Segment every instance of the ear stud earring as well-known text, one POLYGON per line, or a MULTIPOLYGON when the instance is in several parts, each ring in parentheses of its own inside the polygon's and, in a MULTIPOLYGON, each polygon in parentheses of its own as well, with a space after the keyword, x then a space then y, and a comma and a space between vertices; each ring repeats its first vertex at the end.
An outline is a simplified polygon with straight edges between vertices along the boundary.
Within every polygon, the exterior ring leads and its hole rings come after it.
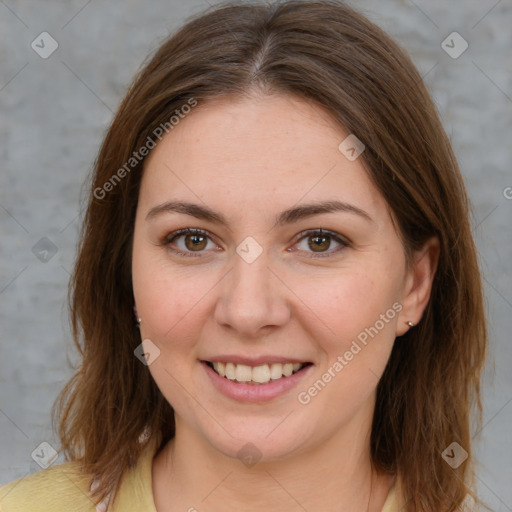
POLYGON ((413 327, 415 324, 413 322, 409 321, 406 323, 411 327, 413 327))
POLYGON ((142 318, 138 317, 138 313, 136 307, 134 306, 133 310, 135 319, 137 324, 139 324, 141 323, 141 319, 142 318))

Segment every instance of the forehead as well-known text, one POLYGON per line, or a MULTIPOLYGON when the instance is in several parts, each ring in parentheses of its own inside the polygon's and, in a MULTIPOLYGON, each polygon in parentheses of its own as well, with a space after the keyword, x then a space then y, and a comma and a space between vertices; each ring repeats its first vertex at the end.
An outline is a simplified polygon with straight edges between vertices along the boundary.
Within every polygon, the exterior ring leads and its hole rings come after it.
POLYGON ((269 96, 255 95, 242 98, 224 97, 211 100, 194 108, 159 142, 146 159, 141 189, 141 201, 151 203, 168 200, 171 196, 206 199, 217 203, 228 200, 230 204, 261 209, 263 203, 279 202, 289 206, 301 200, 338 199, 357 203, 375 212, 385 207, 384 200, 369 178, 361 157, 351 162, 337 147, 349 134, 322 107, 294 96, 276 95, 269 96))

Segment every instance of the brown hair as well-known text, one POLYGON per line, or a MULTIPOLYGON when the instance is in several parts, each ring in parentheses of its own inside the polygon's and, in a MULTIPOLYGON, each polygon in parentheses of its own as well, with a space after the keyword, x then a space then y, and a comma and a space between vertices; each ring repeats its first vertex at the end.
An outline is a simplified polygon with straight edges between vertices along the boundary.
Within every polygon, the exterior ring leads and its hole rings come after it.
POLYGON ((404 52, 380 29, 352 9, 336 1, 291 1, 271 5, 243 2, 220 5, 191 20, 161 46, 134 80, 108 131, 96 161, 76 264, 69 289, 73 336, 82 358, 79 368, 54 404, 54 421, 58 419, 61 448, 70 460, 79 461, 84 471, 102 477, 93 497, 99 501, 112 491, 114 498, 124 471, 136 462, 145 444, 138 439, 146 427, 161 438, 160 447, 174 436, 174 412, 155 384, 148 369, 133 354, 142 339, 134 323, 131 272, 132 235, 144 160, 137 161, 100 199, 98 193, 124 164, 152 137, 152 133, 193 97, 200 105, 213 97, 245 95, 252 90, 299 96, 326 108, 343 128, 356 135, 367 146, 363 156, 368 173, 388 203, 408 255, 433 236, 440 238, 441 250, 430 299, 420 324, 396 341, 388 365, 379 383, 371 439, 372 462, 378 470, 400 475, 409 511, 454 511, 474 484, 470 442, 470 422, 475 405, 477 423, 481 421, 480 376, 485 354, 486 332, 481 282, 469 221, 468 201, 462 179, 448 139, 419 73, 404 52), (455 440, 471 455, 467 461, 453 470, 440 455, 455 440))

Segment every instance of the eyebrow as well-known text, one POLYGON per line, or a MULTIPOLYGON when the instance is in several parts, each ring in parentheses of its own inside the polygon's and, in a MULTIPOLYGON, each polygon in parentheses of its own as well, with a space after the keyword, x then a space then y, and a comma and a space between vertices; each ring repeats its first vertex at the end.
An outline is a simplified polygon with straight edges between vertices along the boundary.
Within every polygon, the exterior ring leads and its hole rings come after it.
MULTIPOLYGON (((300 220, 320 214, 338 212, 348 213, 359 216, 369 222, 374 222, 368 213, 356 206, 348 203, 335 200, 321 202, 304 204, 284 211, 277 215, 275 219, 275 225, 280 226, 291 224, 300 220)), ((165 213, 179 213, 189 215, 198 219, 204 220, 228 227, 227 219, 219 212, 213 210, 206 206, 188 202, 176 201, 168 201, 150 209, 146 216, 146 221, 165 213)))

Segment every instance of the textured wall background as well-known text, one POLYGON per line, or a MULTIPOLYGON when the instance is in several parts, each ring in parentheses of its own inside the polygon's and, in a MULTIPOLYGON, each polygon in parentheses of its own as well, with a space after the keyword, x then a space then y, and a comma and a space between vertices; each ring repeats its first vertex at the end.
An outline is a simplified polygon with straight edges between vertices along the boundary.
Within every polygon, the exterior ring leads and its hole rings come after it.
MULTIPOLYGON (((80 192, 106 129, 132 77, 148 53, 188 16, 218 2, 202 0, 101 1, 95 0, 0 0, 0 143, 1 159, 0 190, 0 336, 0 485, 40 469, 30 454, 42 441, 58 444, 51 431, 49 410, 55 397, 72 372, 68 362, 76 359, 70 340, 65 290, 73 263, 80 219, 80 192), (45 59, 54 42, 41 32, 48 32, 59 47, 45 59)), ((479 490, 495 511, 512 511, 512 345, 510 341, 512 309, 512 251, 510 222, 512 207, 512 125, 512 0, 459 0, 448 3, 443 0, 364 0, 351 2, 392 35, 409 51, 431 90, 460 161, 473 205, 473 225, 485 278, 492 353, 485 385, 485 417, 481 443, 477 446, 479 490), (496 360, 493 379, 492 360, 496 360)))

